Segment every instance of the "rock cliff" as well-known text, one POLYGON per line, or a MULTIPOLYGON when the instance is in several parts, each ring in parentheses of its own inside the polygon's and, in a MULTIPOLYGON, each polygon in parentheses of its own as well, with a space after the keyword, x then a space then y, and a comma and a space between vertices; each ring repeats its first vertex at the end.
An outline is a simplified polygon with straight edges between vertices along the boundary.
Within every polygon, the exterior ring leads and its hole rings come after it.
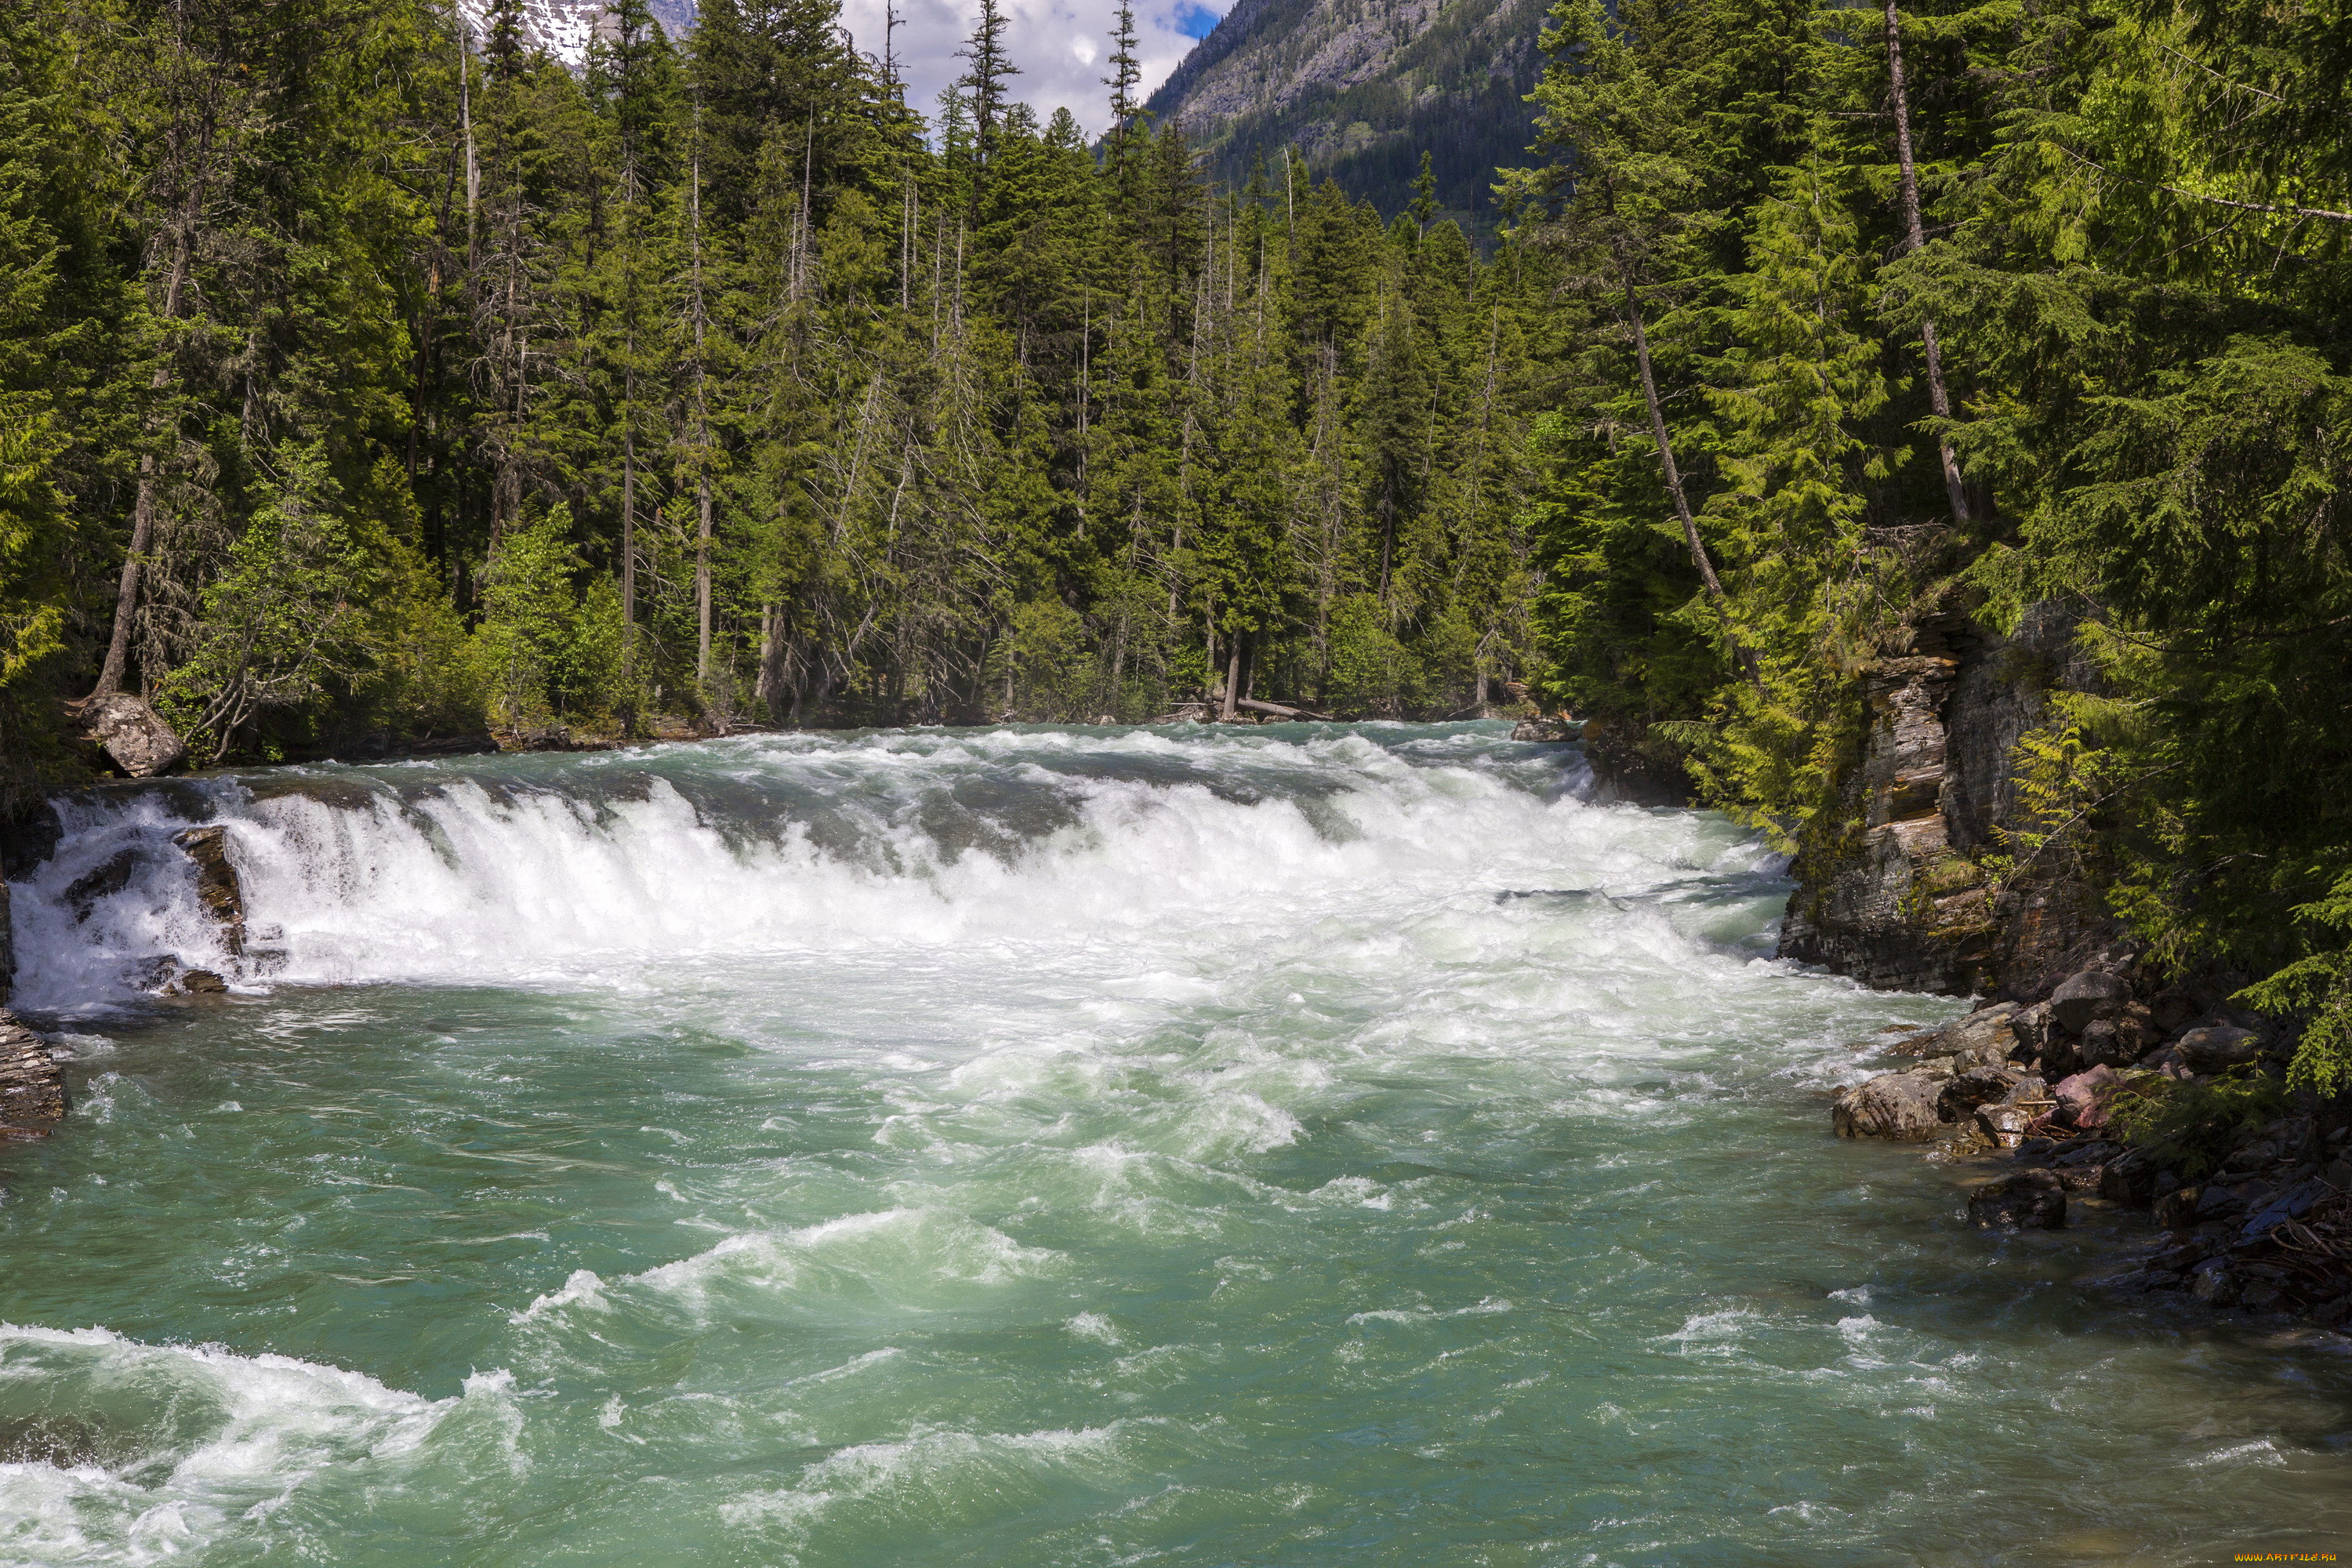
POLYGON ((1860 754, 1842 783, 1842 810, 1801 846, 1794 869, 1800 882, 1784 924, 1780 952, 1884 988, 2037 998, 2114 942, 2118 933, 2090 890, 2031 864, 1994 900, 1979 860, 2003 847, 1997 832, 2016 809, 2015 745, 2043 720, 2051 690, 2087 684, 2092 675, 2074 649, 2074 621, 2053 605, 2032 608, 2011 637, 1958 612, 1927 621, 1902 653, 1880 659, 1864 677, 1860 754))

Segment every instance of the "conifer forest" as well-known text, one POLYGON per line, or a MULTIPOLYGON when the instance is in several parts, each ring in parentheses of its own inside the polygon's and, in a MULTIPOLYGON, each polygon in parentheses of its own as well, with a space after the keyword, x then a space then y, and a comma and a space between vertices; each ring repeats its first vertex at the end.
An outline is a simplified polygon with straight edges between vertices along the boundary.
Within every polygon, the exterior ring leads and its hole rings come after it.
POLYGON ((1141 112, 1131 17, 1105 9, 1106 135, 1031 110, 995 0, 982 0, 961 82, 935 103, 908 103, 886 42, 845 34, 833 0, 707 0, 683 37, 617 0, 577 70, 524 46, 519 0, 468 16, 436 0, 40 0, 0 12, 0 755, 20 790, 71 775, 66 705, 115 689, 146 694, 204 763, 306 757, 480 733, 642 735, 666 715, 709 727, 1248 718, 1254 701, 1341 718, 1574 711, 1596 753, 1672 776, 1793 847, 1840 833, 1838 784, 1862 724, 1861 670, 1955 607, 1996 626, 2061 614, 2078 628, 2053 719, 2021 748, 2038 826, 1962 875, 1993 881, 2062 861, 2092 876, 2160 950, 2226 958, 2282 1006, 2319 1010, 2304 1058, 2324 1083, 2352 1072, 2352 576, 2344 493, 2352 455, 2352 24, 2338 2, 1559 0, 1545 26, 1534 145, 1492 178, 1508 221, 1476 246, 1421 197, 1384 214, 1293 157, 1213 184, 1180 124, 1141 112))

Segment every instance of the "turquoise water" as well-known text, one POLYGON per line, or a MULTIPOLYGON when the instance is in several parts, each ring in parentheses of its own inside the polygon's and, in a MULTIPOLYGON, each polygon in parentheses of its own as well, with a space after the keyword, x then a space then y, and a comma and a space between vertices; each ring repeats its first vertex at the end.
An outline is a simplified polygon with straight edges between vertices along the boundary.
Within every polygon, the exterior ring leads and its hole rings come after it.
POLYGON ((771 736, 621 753, 281 773, 78 802, 65 849, 16 898, 24 1004, 75 1053, 76 1114, 50 1142, 0 1152, 0 1562, 425 1564, 1363 1564, 2197 1563, 2352 1540, 2352 1363, 2328 1345, 2105 1299, 2084 1285, 2120 1216, 2052 1236, 1980 1237, 1957 1215, 1963 1172, 1828 1137, 1824 1089, 1867 1069, 1843 1041, 1955 1005, 1877 994, 1769 961, 1780 866, 1717 818, 1583 804, 1580 763, 1483 725, 771 736), (228 821, 262 955, 226 1001, 164 1006, 122 992, 121 975, 158 951, 224 966, 163 836, 205 816, 228 821), (142 857, 131 884, 77 921, 64 888, 127 847, 142 857))

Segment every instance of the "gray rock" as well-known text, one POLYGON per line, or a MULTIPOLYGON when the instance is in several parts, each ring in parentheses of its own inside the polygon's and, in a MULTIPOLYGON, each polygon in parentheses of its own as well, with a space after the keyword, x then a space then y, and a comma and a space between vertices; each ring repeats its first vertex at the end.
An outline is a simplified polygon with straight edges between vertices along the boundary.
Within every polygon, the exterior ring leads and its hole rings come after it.
POLYGON ((1513 729, 1509 739, 1518 742, 1561 742, 1579 739, 1580 725, 1575 721, 1536 718, 1519 720, 1513 729))
POLYGON ((2086 971, 2072 976, 2058 986, 2049 999, 2053 1017, 2062 1028, 2079 1037, 2095 1019, 2111 1018, 2129 997, 2129 986, 2116 975, 2097 971, 2086 971))
POLYGON ((0 1005, 5 1005, 8 998, 13 983, 15 969, 8 888, 5 881, 0 881, 0 1005))
POLYGON ((2021 1144, 2034 1118, 2032 1110, 2011 1104, 1985 1104, 1975 1110, 1973 1120, 1979 1131, 1998 1148, 2015 1149, 2021 1144))
POLYGON ((2098 1162, 2059 1168, 2056 1173, 2062 1183, 2070 1193, 2100 1194, 2103 1188, 2105 1166, 2098 1162))
POLYGON ((2218 1025, 2186 1031, 2174 1042, 2180 1049, 2189 1067, 2198 1074, 2212 1074, 2255 1060, 2261 1054, 2263 1041, 2253 1031, 2234 1026, 2218 1025))
POLYGON ((1937 1109, 1939 1082, 1924 1073, 1894 1073, 1883 1075, 1840 1091, 1832 1106, 1832 1129, 1843 1138, 1874 1137, 1910 1142, 1927 1141, 1939 1135, 1946 1126, 1937 1109))
POLYGON ((185 760, 186 747, 169 725, 142 698, 119 692, 90 699, 79 714, 83 735, 99 746, 116 765, 131 777, 148 777, 169 771, 185 760))
POLYGON ((2016 1173, 1979 1188, 1970 1194, 1968 1205, 1970 1221, 1981 1228, 2059 1229, 2065 1225, 2066 1199, 2063 1184, 2056 1175, 2047 1171, 2028 1171, 2016 1173))

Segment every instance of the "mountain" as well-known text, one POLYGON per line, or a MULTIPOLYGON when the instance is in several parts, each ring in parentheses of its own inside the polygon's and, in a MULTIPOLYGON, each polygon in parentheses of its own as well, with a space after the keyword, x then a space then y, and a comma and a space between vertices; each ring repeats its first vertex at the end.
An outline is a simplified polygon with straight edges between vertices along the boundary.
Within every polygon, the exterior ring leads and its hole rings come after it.
MULTIPOLYGON (((523 0, 523 32, 527 44, 543 49, 576 70, 585 64, 589 40, 608 11, 607 0, 523 0)), ((673 41, 691 27, 696 13, 695 0, 650 0, 649 10, 673 41)), ((487 36, 486 0, 461 0, 465 14, 473 26, 477 44, 487 36)))
POLYGON ((1179 121, 1202 147, 1217 178, 1238 185, 1260 156, 1278 179, 1285 145, 1295 147, 1318 178, 1328 175, 1392 216, 1407 206, 1423 150, 1432 153, 1437 200, 1444 215, 1489 234, 1500 219, 1491 192, 1495 168, 1525 163, 1534 109, 1523 100, 1539 78, 1542 61, 1537 40, 1549 0, 1240 0, 1147 102, 1160 124, 1179 121))

